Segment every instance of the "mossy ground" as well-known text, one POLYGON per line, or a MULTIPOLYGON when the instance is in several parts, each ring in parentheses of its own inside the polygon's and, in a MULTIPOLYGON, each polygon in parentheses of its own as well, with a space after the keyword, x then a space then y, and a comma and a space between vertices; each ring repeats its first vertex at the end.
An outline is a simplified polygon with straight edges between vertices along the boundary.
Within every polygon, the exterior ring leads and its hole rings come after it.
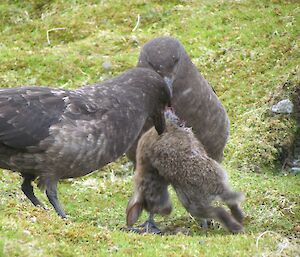
MULTIPOLYGON (((135 66, 141 46, 148 40, 158 35, 173 35, 181 41, 195 64, 213 86, 228 112, 231 122, 231 137, 226 149, 224 165, 227 169, 234 188, 246 192, 246 200, 242 206, 246 213, 245 235, 231 235, 221 227, 216 226, 204 232, 181 206, 172 192, 174 210, 170 217, 157 218, 160 225, 179 232, 175 235, 139 235, 123 231, 126 205, 131 194, 133 169, 124 158, 89 176, 59 183, 59 196, 69 216, 67 221, 59 219, 49 205, 49 212, 33 207, 20 191, 20 175, 7 171, 0 171, 0 256, 206 256, 299 256, 300 204, 300 182, 299 177, 281 171, 277 161, 281 147, 290 143, 296 128, 295 121, 289 116, 271 114, 269 108, 276 101, 289 96, 299 84, 299 25, 300 10, 298 1, 232 1, 203 0, 199 1, 132 1, 64 1, 60 0, 44 1, 5 1, 0 2, 0 86, 4 88, 25 85, 51 86, 65 88, 73 88, 109 78, 135 66), (107 61, 111 63, 110 69, 106 69, 101 65, 107 61), (133 32, 139 14, 141 18, 138 28, 133 32), (47 41, 47 31, 54 28, 64 28, 48 32, 50 45, 47 41)), ((36 190, 39 197, 47 204, 45 196, 36 190)))

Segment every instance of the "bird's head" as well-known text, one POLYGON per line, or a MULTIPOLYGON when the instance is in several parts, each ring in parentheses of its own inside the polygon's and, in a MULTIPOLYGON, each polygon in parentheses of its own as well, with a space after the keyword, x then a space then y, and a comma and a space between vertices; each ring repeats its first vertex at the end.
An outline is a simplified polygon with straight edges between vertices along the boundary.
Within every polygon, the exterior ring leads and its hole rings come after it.
POLYGON ((149 41, 143 47, 140 54, 138 64, 137 66, 140 67, 148 68, 152 69, 160 75, 165 81, 170 88, 176 78, 177 73, 180 66, 181 56, 184 51, 182 46, 179 41, 172 37, 162 36, 164 37, 159 37, 149 41))

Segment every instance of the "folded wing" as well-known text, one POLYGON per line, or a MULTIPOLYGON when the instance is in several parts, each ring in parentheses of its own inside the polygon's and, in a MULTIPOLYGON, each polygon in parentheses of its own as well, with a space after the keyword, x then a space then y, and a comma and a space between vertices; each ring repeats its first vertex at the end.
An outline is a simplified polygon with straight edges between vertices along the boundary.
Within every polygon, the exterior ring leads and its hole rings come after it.
POLYGON ((38 144, 40 141, 49 135, 49 127, 53 124, 59 122, 61 116, 66 107, 63 98, 67 91, 62 91, 60 95, 52 89, 44 87, 33 87, 29 88, 4 89, 0 90, 0 144, 13 148, 21 149, 38 144))

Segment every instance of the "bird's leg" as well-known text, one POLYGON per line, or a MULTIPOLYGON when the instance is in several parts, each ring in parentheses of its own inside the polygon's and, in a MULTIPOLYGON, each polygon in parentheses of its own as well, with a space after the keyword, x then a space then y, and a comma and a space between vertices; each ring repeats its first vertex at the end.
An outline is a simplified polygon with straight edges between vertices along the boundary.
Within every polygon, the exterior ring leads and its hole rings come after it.
POLYGON ((50 181, 47 183, 46 190, 46 194, 50 202, 59 216, 63 217, 61 218, 66 218, 66 215, 59 202, 57 195, 57 185, 58 181, 50 181))
POLYGON ((147 220, 140 226, 144 228, 144 232, 147 233, 157 234, 161 234, 161 231, 157 226, 154 220, 154 213, 152 213, 150 212, 148 220, 147 220))
POLYGON ((36 206, 41 206, 42 208, 46 208, 44 206, 35 195, 33 189, 31 182, 37 177, 31 174, 26 174, 22 173, 23 178, 23 182, 21 186, 21 188, 23 192, 32 203, 36 206))

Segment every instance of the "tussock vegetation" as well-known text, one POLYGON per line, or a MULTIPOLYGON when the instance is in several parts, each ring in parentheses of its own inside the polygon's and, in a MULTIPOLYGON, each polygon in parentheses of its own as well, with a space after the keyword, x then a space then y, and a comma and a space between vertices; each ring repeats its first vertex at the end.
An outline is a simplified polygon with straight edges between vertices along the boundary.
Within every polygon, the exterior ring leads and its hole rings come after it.
MULTIPOLYGON (((174 211, 170 217, 157 219, 170 235, 179 232, 175 235, 156 236, 131 234, 121 230, 125 223, 125 208, 132 191, 132 179, 133 169, 124 158, 87 177, 64 182, 59 185, 61 201, 70 217, 68 221, 60 220, 51 208, 46 212, 32 206, 21 192, 19 174, 0 170, 0 256, 218 256, 299 256, 300 184, 299 177, 282 171, 278 159, 283 148, 292 142, 297 129, 295 119, 288 115, 275 115, 270 112, 271 105, 289 96, 300 87, 299 70, 299 7, 297 1, 257 1, 243 0, 239 1, 195 0, 149 1, 145 0, 111 1, 56 0, 48 1, 13 1, 5 0, 0 2, 0 87, 14 87, 24 85, 51 86, 65 88, 73 88, 112 77, 135 65, 142 45, 148 40, 158 35, 173 35, 182 42, 193 61, 214 88, 227 109, 231 122, 231 135, 226 150, 224 164, 228 170, 234 188, 245 192, 247 198, 243 206, 247 215, 244 235, 231 235, 217 224, 208 231, 203 231, 178 203, 173 193, 174 211), (132 31, 136 24, 140 14, 140 22, 136 30, 132 31)), ((43 193, 38 193, 39 197, 46 203, 43 193)))

